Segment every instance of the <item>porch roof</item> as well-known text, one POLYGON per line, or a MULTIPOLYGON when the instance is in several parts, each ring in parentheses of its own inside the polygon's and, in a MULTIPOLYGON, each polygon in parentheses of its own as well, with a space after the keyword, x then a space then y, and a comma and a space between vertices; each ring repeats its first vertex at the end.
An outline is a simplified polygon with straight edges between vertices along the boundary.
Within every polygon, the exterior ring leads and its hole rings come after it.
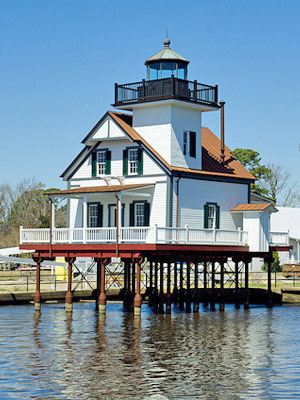
POLYGON ((54 195, 62 197, 65 195, 79 194, 96 193, 104 193, 119 192, 128 190, 145 188, 154 186, 156 184, 152 183, 148 183, 150 184, 141 184, 121 185, 101 186, 83 187, 57 191, 47 192, 43 194, 48 195, 54 195))
POLYGON ((278 211, 274 206, 272 203, 251 203, 249 204, 239 204, 234 207, 229 211, 234 212, 253 211, 263 211, 268 208, 271 207, 272 207, 272 211, 274 212, 278 211))

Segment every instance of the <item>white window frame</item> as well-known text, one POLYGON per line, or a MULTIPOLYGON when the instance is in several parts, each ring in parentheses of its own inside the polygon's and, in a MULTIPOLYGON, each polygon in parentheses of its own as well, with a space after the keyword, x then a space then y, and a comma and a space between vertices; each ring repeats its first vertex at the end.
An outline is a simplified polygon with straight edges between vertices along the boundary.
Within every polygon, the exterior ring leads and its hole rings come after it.
POLYGON ((196 131, 189 131, 185 130, 183 133, 183 154, 186 155, 187 155, 192 158, 196 158, 197 156, 197 148, 196 146, 195 149, 195 156, 191 156, 190 153, 190 135, 191 133, 195 133, 195 142, 197 147, 197 134, 196 131))
POLYGON ((92 204, 88 204, 88 214, 89 218, 88 223, 88 227, 93 228, 98 227, 98 217, 99 219, 98 210, 98 204, 96 203, 90 203, 92 204), (96 209, 95 214, 93 216, 91 211, 94 207, 95 211, 96 209), (95 222, 92 222, 93 221, 95 222))
POLYGON ((100 176, 105 175, 106 165, 106 150, 102 150, 104 151, 97 151, 97 160, 96 158, 97 164, 97 176, 100 176), (103 157, 101 160, 100 157, 103 157), (104 158, 104 162, 103 160, 104 158))
POLYGON ((137 227, 145 226, 145 202, 136 202, 134 205, 135 208, 134 213, 134 226, 139 226, 137 227))
POLYGON ((215 229, 216 227, 216 216, 217 208, 215 204, 208 204, 208 229, 215 229))
POLYGON ((138 173, 138 166, 139 152, 138 148, 131 148, 133 149, 128 149, 128 175, 137 175, 138 173))

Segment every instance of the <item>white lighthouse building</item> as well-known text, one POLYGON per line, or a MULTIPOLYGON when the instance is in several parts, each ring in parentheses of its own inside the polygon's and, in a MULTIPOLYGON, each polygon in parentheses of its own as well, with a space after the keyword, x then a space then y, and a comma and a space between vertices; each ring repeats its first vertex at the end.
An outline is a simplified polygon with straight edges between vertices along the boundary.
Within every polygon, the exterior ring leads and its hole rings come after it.
MULTIPOLYGON (((162 50, 146 60, 147 77, 139 82, 115 85, 115 111, 107 111, 82 141, 84 148, 61 175, 67 186, 66 190, 51 193, 51 198, 64 197, 68 199, 68 228, 55 228, 54 205, 50 232, 52 244, 67 243, 83 244, 96 243, 104 244, 115 243, 178 244, 220 246, 241 246, 253 252, 268 252, 273 240, 269 228, 270 213, 277 211, 271 203, 259 202, 251 203, 250 186, 255 178, 233 157, 229 148, 213 133, 202 125, 202 113, 210 111, 219 112, 225 104, 218 101, 218 87, 188 80, 188 60, 170 49, 170 40, 166 39, 162 50)), ((21 243, 46 243, 50 238, 39 230, 21 229, 21 243)), ((287 244, 286 234, 276 235, 277 244, 287 244)))

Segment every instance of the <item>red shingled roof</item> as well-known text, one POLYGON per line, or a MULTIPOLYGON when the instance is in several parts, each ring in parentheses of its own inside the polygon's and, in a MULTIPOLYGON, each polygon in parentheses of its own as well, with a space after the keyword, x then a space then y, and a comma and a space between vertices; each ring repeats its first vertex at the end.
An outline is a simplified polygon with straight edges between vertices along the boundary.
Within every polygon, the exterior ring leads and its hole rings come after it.
POLYGON ((139 141, 153 153, 161 162, 164 166, 172 172, 179 172, 195 174, 245 179, 253 181, 255 180, 254 176, 235 159, 231 154, 231 150, 225 145, 225 160, 224 164, 221 163, 220 152, 221 145, 220 140, 216 135, 207 128, 202 128, 202 170, 171 166, 161 156, 136 130, 132 128, 132 115, 109 111, 107 112, 121 128, 135 141, 139 141))
POLYGON ((275 208, 272 203, 253 203, 249 204, 239 204, 237 205, 229 211, 262 211, 266 209, 271 206, 274 208, 275 208))

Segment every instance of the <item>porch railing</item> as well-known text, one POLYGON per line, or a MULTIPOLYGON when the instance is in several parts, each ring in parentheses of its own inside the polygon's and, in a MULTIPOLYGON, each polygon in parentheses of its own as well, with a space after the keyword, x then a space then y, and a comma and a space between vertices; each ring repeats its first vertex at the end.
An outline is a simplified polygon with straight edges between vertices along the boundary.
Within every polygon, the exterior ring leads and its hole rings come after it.
MULTIPOLYGON (((239 229, 235 231, 215 229, 196 229, 186 226, 183 228, 177 228, 159 227, 155 225, 151 227, 121 227, 119 231, 119 243, 155 243, 184 244, 188 243, 193 244, 218 244, 241 245, 247 245, 248 233, 239 229)), ((117 231, 115 227, 107 227, 103 228, 54 228, 52 234, 52 244, 67 243, 115 243, 117 238, 117 231)), ((20 226, 20 243, 49 243, 50 239, 50 229, 25 229, 20 226)))
POLYGON ((276 246, 274 245, 281 246, 289 246, 289 232, 269 232, 269 244, 272 246, 276 246))

